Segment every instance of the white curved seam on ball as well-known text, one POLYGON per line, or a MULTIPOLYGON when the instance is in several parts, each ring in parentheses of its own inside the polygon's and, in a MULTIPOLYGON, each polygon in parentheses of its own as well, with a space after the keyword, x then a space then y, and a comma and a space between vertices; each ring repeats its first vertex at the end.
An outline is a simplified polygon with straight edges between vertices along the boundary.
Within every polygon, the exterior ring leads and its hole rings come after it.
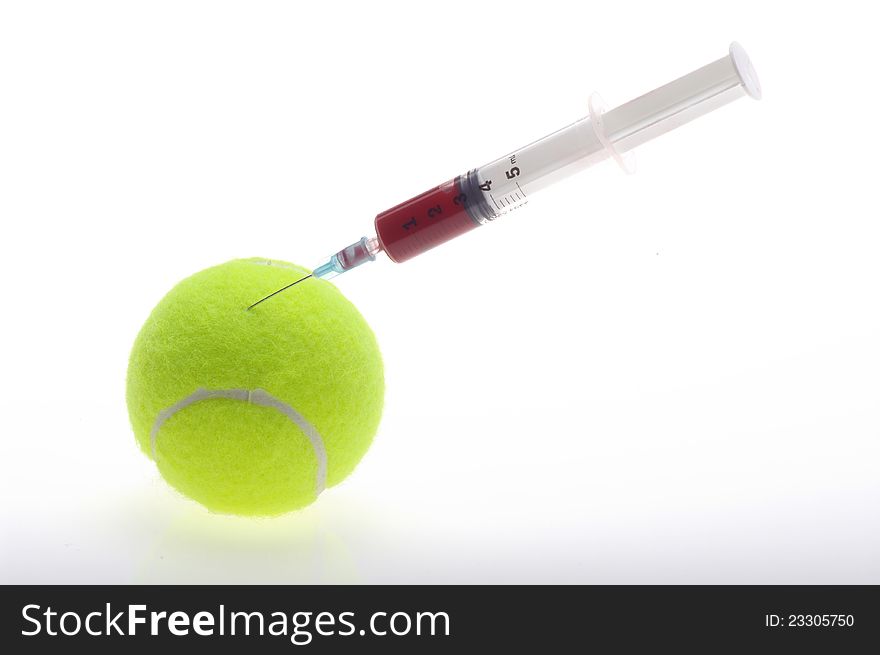
POLYGON ((327 455, 322 437, 315 427, 291 406, 261 389, 250 390, 244 389, 225 389, 211 390, 201 388, 171 406, 159 412, 151 430, 151 448, 153 459, 157 461, 156 443, 159 431, 166 421, 178 412, 200 401, 219 398, 237 400, 261 406, 274 408, 283 414, 300 429, 310 441, 317 460, 316 485, 316 495, 320 495, 326 485, 327 455))

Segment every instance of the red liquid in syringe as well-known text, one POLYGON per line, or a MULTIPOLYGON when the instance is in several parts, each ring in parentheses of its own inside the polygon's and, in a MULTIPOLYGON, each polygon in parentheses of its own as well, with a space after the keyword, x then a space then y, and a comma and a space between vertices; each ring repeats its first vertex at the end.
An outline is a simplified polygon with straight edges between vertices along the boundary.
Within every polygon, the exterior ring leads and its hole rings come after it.
POLYGON ((394 262, 403 262, 477 227, 481 224, 471 216, 467 208, 473 201, 462 189, 462 175, 379 214, 375 220, 376 233, 382 248, 394 262))

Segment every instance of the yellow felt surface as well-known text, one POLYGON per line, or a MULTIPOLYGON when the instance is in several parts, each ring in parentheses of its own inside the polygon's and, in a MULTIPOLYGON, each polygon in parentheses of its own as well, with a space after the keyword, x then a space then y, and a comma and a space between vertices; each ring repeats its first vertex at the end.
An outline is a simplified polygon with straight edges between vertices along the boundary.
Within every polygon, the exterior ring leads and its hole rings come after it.
MULTIPOLYGON (((309 271, 283 263, 258 259, 234 261, 205 270, 179 283, 155 308, 137 336, 130 358, 127 382, 127 401, 132 424, 141 449, 151 457, 150 434, 158 414, 199 389, 263 389, 299 412, 321 434, 327 454, 327 487, 339 482, 352 471, 370 445, 380 420, 384 393, 382 362, 375 337, 358 310, 328 281, 310 279, 247 312, 248 304, 304 275, 309 271)), ((174 414, 161 428, 156 439, 157 464, 165 479, 180 491, 215 511, 251 515, 273 515, 303 506, 315 500, 316 459, 310 442, 297 426, 275 409, 227 399, 208 399, 196 403, 174 414)))

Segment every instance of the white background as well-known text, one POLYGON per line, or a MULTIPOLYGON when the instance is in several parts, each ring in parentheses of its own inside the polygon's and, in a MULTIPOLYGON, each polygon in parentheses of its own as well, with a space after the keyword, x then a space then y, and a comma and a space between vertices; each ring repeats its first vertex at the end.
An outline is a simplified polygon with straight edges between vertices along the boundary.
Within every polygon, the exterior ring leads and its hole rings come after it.
POLYGON ((880 240, 876 20, 856 3, 680 2, 466 2, 440 4, 301 2, 4 3, 0 12, 0 353, 2 582, 327 582, 880 583, 880 240), (382 260, 336 281, 372 324, 385 355, 387 403, 375 444, 352 476, 307 509, 272 521, 215 516, 171 491, 134 443, 125 409, 124 384, 129 346, 152 307, 179 278, 242 255, 281 258, 309 265, 369 232, 375 213, 583 116, 593 89, 612 107, 723 55, 734 38, 748 49, 764 86, 764 101, 743 99, 639 149, 638 175, 626 176, 607 162, 534 197, 528 207, 403 265, 382 260))

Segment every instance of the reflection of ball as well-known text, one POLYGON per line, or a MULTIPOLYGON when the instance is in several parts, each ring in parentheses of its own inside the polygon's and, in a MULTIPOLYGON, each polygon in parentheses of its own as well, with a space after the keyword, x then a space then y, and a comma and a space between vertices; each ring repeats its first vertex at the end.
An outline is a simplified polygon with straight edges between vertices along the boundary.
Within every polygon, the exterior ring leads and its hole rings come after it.
POLYGON ((233 261, 203 271, 179 283, 161 300, 140 331, 130 357, 127 380, 127 402, 132 425, 141 449, 156 462, 161 473, 172 486, 214 511, 246 515, 275 515, 312 503, 324 488, 338 483, 352 471, 369 446, 380 421, 384 388, 382 362, 374 334, 356 308, 329 282, 310 278, 252 309, 246 307, 267 294, 307 274, 306 269, 280 262, 254 259, 233 261))

